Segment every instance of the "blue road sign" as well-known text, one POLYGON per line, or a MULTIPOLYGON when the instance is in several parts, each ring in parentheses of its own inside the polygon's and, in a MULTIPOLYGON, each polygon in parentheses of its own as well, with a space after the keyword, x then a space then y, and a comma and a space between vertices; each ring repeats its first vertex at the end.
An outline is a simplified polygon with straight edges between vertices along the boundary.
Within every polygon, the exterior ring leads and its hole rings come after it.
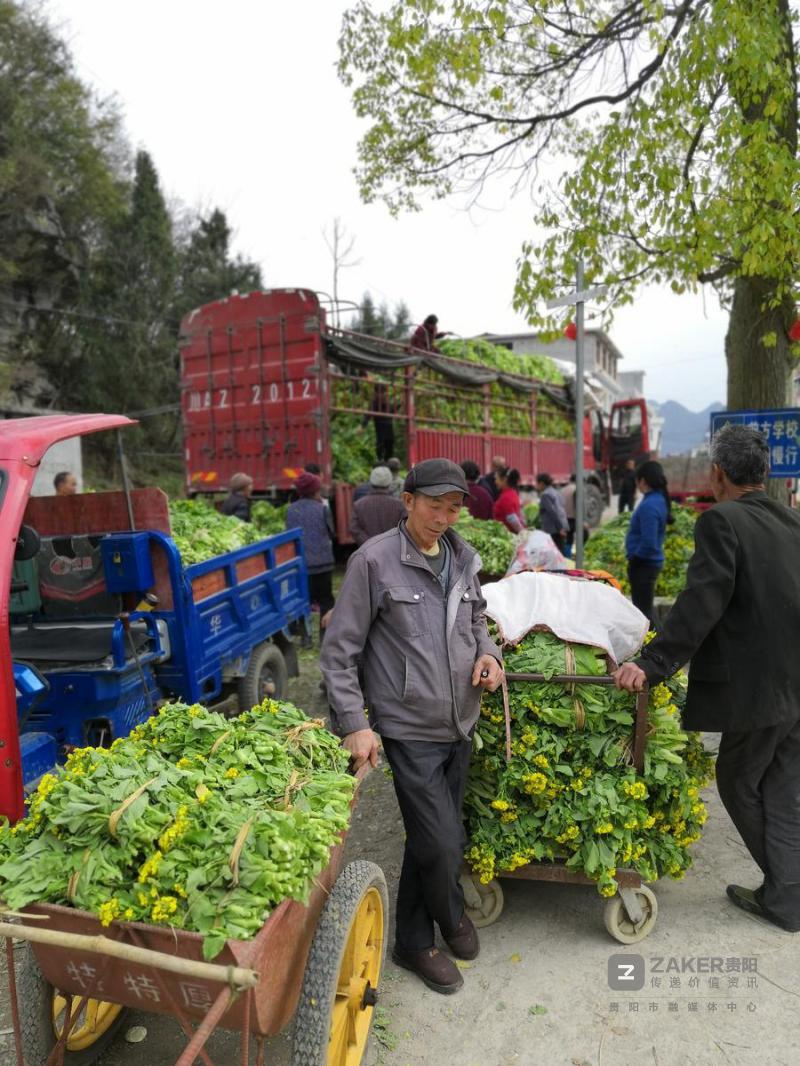
POLYGON ((742 424, 759 431, 765 435, 770 449, 770 478, 793 478, 800 477, 800 409, 785 408, 774 410, 731 411, 720 411, 711 414, 711 437, 726 424, 742 424))

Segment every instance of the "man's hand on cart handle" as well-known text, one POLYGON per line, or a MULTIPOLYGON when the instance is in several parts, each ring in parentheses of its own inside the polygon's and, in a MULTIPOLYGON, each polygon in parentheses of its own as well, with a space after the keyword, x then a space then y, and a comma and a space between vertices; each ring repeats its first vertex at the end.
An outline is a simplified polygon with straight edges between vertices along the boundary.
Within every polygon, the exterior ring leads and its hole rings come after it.
POLYGON ((373 767, 377 767, 379 747, 378 739, 375 733, 369 727, 346 735, 342 741, 343 747, 351 753, 354 772, 358 771, 368 760, 373 767))
POLYGON ((487 653, 477 659, 474 665, 472 677, 472 686, 480 685, 492 693, 500 686, 503 676, 503 668, 495 658, 487 653))
POLYGON ((647 681, 647 677, 644 671, 636 664, 632 662, 627 662, 620 667, 612 674, 617 689, 624 689, 630 692, 638 692, 643 689, 647 681))

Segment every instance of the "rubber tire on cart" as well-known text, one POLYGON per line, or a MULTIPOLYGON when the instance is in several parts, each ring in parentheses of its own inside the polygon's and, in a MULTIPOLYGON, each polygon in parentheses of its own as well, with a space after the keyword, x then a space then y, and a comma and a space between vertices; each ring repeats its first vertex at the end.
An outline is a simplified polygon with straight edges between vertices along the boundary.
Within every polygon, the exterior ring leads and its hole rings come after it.
POLYGON ((585 523, 591 529, 598 527, 601 522, 605 504, 600 490, 595 484, 587 484, 585 488, 584 503, 585 523))
POLYGON ((499 881, 494 879, 484 885, 478 877, 470 872, 464 872, 460 878, 465 900, 465 912, 476 928, 485 928, 498 920, 502 913, 504 905, 504 893, 499 881))
POLYGON ((282 652, 277 645, 269 641, 264 641, 252 650, 246 674, 238 681, 237 692, 240 711, 244 712, 261 703, 268 698, 279 700, 284 698, 288 681, 288 669, 282 652))
MULTIPOLYGON (((25 1066, 44 1066, 56 1043, 56 1034, 53 1021, 53 1008, 55 991, 45 978, 38 966, 29 943, 15 944, 17 995, 19 1007, 25 1066)), ((110 1046, 125 1023, 128 1012, 124 1007, 108 1018, 96 1039, 73 1030, 72 1036, 77 1036, 81 1043, 92 1041, 80 1050, 66 1050, 64 1056, 64 1066, 91 1066, 110 1046)))
POLYGON ((356 861, 344 867, 325 902, 310 949, 294 1024, 292 1066, 360 1066, 365 1058, 386 950, 386 925, 388 917, 388 893, 382 869, 370 862, 356 861), (337 1032, 347 1036, 347 1045, 332 1043, 337 1032))
POLYGON ((649 935, 656 923, 658 912, 657 898, 650 888, 644 885, 632 890, 638 898, 645 917, 638 927, 633 924, 627 912, 622 898, 618 895, 607 901, 604 912, 604 924, 610 935, 620 943, 631 944, 640 941, 649 935))

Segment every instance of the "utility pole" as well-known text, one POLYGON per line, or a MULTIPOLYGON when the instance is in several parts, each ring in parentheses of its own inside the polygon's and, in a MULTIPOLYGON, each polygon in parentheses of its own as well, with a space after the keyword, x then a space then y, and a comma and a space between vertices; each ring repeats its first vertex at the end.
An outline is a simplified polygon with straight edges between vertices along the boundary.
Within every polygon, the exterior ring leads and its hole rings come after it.
POLYGON ((607 290, 606 285, 584 290, 584 268, 582 256, 577 261, 575 292, 547 302, 547 308, 552 309, 557 307, 574 305, 576 309, 576 364, 575 387, 575 466, 576 484, 575 507, 575 569, 583 569, 585 499, 584 460, 584 426, 585 392, 584 388, 585 368, 585 334, 584 313, 585 303, 605 294, 607 290))

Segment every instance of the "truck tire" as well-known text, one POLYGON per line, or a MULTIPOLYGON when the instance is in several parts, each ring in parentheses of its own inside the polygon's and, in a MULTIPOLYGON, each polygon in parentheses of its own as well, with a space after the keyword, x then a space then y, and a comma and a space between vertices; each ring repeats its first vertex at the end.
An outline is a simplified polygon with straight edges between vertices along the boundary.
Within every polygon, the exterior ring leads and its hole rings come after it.
POLYGON ((238 681, 237 689, 240 712, 248 711, 268 698, 280 700, 284 698, 288 681, 288 669, 281 650, 272 642, 266 641, 254 648, 251 654, 246 674, 238 681))
POLYGON ((597 528, 601 522, 604 509, 604 502, 602 494, 599 488, 593 484, 587 484, 585 488, 584 504, 585 506, 585 523, 592 529, 597 528))
POLYGON ((291 1066, 359 1066, 365 1061, 386 951, 386 928, 388 916, 388 892, 382 870, 373 863, 359 860, 348 864, 339 875, 321 912, 308 957, 294 1025, 291 1066))
MULTIPOLYGON (((54 989, 45 978, 38 966, 30 944, 22 943, 15 945, 17 995, 25 1066, 44 1066, 57 1042, 53 1022, 54 989)), ((125 1023, 128 1012, 122 1007, 89 1045, 81 1050, 66 1050, 64 1054, 64 1066, 92 1066, 112 1043, 125 1023)))

